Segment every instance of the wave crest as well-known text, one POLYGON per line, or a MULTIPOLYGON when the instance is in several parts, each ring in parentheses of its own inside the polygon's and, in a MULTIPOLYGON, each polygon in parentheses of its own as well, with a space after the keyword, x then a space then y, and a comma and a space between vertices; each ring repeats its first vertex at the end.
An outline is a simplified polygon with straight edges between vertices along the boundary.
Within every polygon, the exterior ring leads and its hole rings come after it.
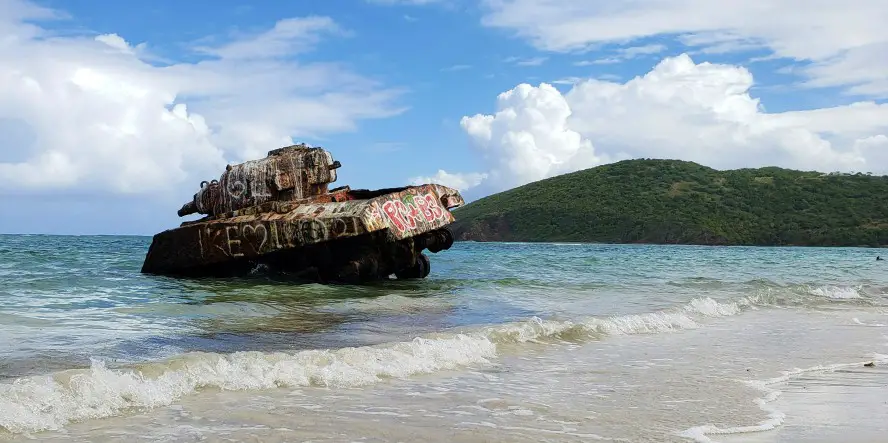
POLYGON ((59 429, 69 422, 112 416, 132 409, 149 408, 168 405, 184 396, 206 388, 229 390, 253 390, 300 386, 352 387, 376 383, 388 378, 401 378, 477 364, 485 364, 497 356, 497 345, 528 342, 556 338, 593 338, 610 335, 658 333, 699 327, 699 318, 737 314, 740 309, 734 304, 723 304, 704 297, 678 309, 644 314, 586 319, 580 322, 543 320, 539 318, 459 333, 438 333, 408 341, 375 346, 284 352, 237 352, 229 354, 187 353, 171 359, 120 369, 109 369, 103 361, 94 360, 89 369, 65 371, 45 376, 21 378, 10 384, 0 385, 0 426, 11 432, 22 432, 59 429))

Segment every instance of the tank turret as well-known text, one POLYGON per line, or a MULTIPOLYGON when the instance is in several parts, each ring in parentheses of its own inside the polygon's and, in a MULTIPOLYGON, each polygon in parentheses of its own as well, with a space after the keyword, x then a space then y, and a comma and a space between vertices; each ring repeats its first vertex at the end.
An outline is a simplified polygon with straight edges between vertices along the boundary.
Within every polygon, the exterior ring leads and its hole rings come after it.
POLYGON ((265 158, 228 166, 219 179, 201 183, 200 190, 178 212, 179 217, 196 213, 213 216, 272 201, 290 201, 303 199, 327 193, 329 184, 337 180, 336 170, 341 166, 340 161, 334 161, 331 154, 322 148, 299 144, 276 149, 268 152, 265 158))

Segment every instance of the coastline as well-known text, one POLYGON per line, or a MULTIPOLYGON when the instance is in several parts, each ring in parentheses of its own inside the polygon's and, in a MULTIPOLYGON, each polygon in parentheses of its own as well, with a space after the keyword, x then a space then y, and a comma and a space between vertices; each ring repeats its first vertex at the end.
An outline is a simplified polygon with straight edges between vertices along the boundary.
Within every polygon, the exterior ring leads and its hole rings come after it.
POLYGON ((453 243, 475 243, 498 244, 566 244, 589 245, 616 246, 681 246, 704 247, 720 247, 731 248, 735 247, 752 248, 827 248, 834 249, 839 248, 882 249, 888 248, 888 244, 874 246, 872 245, 839 245, 817 244, 724 244, 702 243, 684 243, 632 242, 627 243, 617 242, 586 241, 576 240, 564 241, 542 240, 488 240, 466 239, 455 239, 453 243))

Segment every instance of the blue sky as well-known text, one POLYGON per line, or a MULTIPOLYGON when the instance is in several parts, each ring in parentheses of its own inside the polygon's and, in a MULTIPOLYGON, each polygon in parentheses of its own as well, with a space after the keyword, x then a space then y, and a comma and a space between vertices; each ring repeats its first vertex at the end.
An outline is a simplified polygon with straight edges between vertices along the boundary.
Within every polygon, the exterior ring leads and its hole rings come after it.
POLYGON ((122 2, 99 0, 38 1, 0 0, 0 35, 16 37, 0 47, 0 75, 15 76, 0 93, 0 196, 14 209, 0 218, 0 233, 148 234, 177 225, 176 209, 190 198, 200 180, 217 177, 225 161, 240 161, 283 145, 282 138, 327 147, 342 164, 337 184, 363 188, 433 181, 456 186, 470 199, 557 174, 633 157, 684 158, 719 168, 773 165, 805 169, 885 171, 888 166, 888 107, 888 62, 873 56, 888 48, 888 32, 882 30, 888 7, 879 1, 857 0, 840 8, 819 4, 799 10, 795 1, 726 1, 715 7, 701 0, 666 2, 642 1, 601 4, 566 0, 409 0, 122 2), (207 122, 184 126, 167 118, 175 104, 186 104, 188 115, 207 122))

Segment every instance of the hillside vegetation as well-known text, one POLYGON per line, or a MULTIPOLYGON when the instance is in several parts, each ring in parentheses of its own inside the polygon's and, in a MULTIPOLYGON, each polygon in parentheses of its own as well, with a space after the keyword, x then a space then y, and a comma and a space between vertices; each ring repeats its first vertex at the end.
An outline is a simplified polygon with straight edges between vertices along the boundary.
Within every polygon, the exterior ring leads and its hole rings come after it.
POLYGON ((454 211, 457 221, 452 227, 457 240, 496 241, 640 243, 662 243, 730 245, 880 246, 888 243, 888 177, 877 176, 796 171, 774 167, 720 171, 687 161, 642 159, 624 161, 538 181, 478 200, 454 211))

